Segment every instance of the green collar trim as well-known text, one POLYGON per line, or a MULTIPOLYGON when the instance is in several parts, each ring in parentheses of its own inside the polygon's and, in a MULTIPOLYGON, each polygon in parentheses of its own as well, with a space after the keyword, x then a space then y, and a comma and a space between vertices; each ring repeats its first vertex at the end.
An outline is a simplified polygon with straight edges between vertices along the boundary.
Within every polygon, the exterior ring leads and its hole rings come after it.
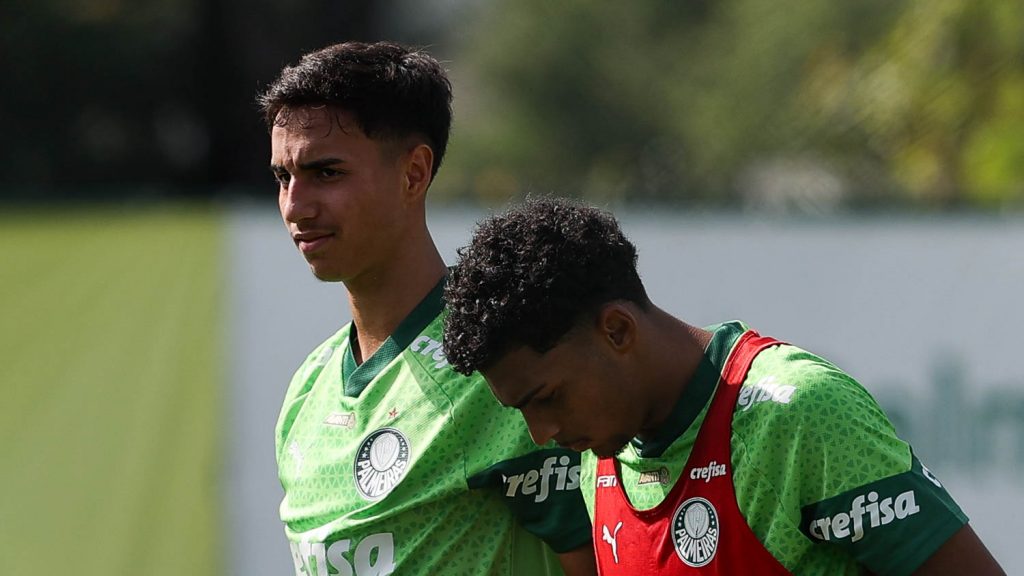
POLYGON ((738 339, 748 328, 740 322, 734 321, 715 325, 705 328, 714 334, 696 371, 665 423, 655 435, 645 441, 635 438, 631 442, 640 456, 644 458, 658 457, 679 437, 690 427, 709 401, 718 383, 723 368, 734 345, 738 339))
POLYGON ((358 397, 361 393, 377 375, 406 349, 412 342, 437 316, 444 309, 443 292, 448 276, 444 276, 398 326, 395 331, 373 355, 361 364, 356 363, 352 349, 359 344, 354 322, 349 332, 349 346, 345 348, 342 364, 342 382, 344 395, 350 397, 358 397))

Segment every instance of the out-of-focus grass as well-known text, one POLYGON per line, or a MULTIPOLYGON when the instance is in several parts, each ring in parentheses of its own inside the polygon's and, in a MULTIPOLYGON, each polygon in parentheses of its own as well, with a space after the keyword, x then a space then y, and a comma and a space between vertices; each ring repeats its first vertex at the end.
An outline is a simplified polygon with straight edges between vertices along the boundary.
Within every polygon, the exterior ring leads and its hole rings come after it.
POLYGON ((205 208, 96 208, 75 211, 35 208, 0 212, 0 574, 71 573, 78 575, 210 575, 221 574, 219 482, 221 443, 220 303, 222 243, 216 212, 205 208))

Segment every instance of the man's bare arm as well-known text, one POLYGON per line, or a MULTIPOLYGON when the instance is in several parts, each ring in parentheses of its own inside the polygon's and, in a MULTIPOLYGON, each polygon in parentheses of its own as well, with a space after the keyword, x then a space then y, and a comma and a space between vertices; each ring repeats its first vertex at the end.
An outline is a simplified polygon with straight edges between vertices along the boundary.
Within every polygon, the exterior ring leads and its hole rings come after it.
POLYGON ((969 574, 973 576, 1002 576, 1006 574, 970 526, 966 524, 944 544, 914 572, 914 576, 959 576, 969 574))
POLYGON ((595 576, 597 572, 593 546, 589 544, 565 553, 558 554, 561 565, 566 576, 595 576))

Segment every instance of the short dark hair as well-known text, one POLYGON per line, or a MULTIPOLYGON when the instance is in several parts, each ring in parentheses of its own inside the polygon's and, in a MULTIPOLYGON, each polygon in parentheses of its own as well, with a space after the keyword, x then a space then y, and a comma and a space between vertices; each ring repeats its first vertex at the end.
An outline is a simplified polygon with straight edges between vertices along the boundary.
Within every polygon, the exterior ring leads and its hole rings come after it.
POLYGON ((288 122, 288 111, 307 106, 331 106, 352 114, 358 126, 368 138, 383 139, 420 135, 426 138, 434 153, 432 172, 435 176, 447 148, 452 118, 452 88, 446 74, 438 61, 424 51, 389 42, 366 43, 346 42, 305 54, 297 65, 285 67, 278 78, 257 99, 268 128, 288 122))
POLYGON ((458 258, 446 285, 445 296, 449 312, 445 320, 444 350, 453 369, 467 375, 476 370, 485 370, 516 346, 525 345, 539 353, 548 352, 578 323, 596 314, 602 305, 614 301, 629 301, 646 309, 651 305, 636 268, 637 252, 611 214, 567 199, 551 198, 534 198, 485 220, 476 227, 470 244, 458 251, 458 258))

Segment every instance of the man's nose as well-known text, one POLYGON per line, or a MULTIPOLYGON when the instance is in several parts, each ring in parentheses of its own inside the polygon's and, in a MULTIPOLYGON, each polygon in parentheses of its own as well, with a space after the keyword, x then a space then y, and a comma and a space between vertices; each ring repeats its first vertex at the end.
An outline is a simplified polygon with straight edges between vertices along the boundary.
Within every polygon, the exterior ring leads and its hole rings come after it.
POLYGON ((551 419, 537 413, 537 411, 526 409, 522 413, 532 439, 538 445, 546 445, 558 433, 559 429, 555 422, 551 419))
POLYGON ((285 221, 295 223, 315 217, 317 208, 316 198, 311 187, 300 179, 292 177, 286 187, 281 188, 279 201, 281 214, 285 221))

